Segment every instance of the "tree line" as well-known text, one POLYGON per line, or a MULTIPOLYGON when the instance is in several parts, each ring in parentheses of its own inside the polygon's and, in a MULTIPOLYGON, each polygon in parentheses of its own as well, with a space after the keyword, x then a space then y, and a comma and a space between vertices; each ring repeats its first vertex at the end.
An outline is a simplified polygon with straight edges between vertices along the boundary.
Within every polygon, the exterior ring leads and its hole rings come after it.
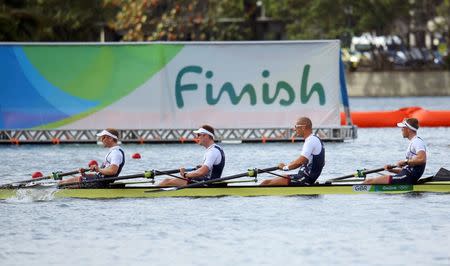
POLYGON ((429 24, 435 17, 441 17, 434 30, 442 32, 450 45, 448 33, 450 26, 450 0, 305 0, 128 0, 0 0, 0 41, 81 41, 85 42, 99 41, 100 32, 106 31, 108 35, 107 40, 118 41, 207 41, 230 40, 323 39, 340 39, 347 43, 352 36, 367 32, 383 35, 394 34, 402 36, 412 33, 417 35, 418 46, 424 42, 425 32, 429 31, 429 24))

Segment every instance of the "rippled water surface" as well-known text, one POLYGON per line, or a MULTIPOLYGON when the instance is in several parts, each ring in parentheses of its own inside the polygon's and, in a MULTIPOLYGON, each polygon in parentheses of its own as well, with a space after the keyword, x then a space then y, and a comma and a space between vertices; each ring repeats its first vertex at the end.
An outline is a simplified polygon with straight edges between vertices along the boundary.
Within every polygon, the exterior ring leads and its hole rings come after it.
MULTIPOLYGON (((36 201, 31 198, 0 200, 0 265, 257 265, 450 265, 450 194, 428 194, 396 195, 336 195, 285 197, 247 197, 85 200, 77 199, 51 199, 36 201)), ((398 128, 359 129, 359 139, 344 143, 326 143, 327 161, 321 180, 350 173, 359 168, 377 168, 402 158, 407 144, 398 128)), ((56 146, 0 146, 0 183, 29 178, 33 171, 42 171, 45 175, 56 170, 69 171, 85 165, 92 159, 101 161, 106 151, 97 145, 60 145, 56 146)), ((195 145, 125 145, 128 160, 123 173, 132 174, 148 169, 168 169, 196 165, 202 160, 203 148, 195 145), (142 160, 131 160, 130 155, 136 152, 142 153, 142 160)), ((265 144, 223 144, 227 157, 226 175, 238 173, 250 167, 270 167, 282 162, 287 162, 298 156, 301 143, 269 143, 265 144)), ((450 128, 422 128, 419 133, 428 143, 429 153, 426 175, 431 175, 443 166, 450 169, 450 128)), ((390 109, 416 104, 432 109, 450 109, 438 97, 436 106, 427 98, 394 99, 403 103, 390 109)), ((352 105, 363 107, 381 104, 379 99, 351 99, 352 105)), ((393 99, 383 99, 383 103, 393 99)))

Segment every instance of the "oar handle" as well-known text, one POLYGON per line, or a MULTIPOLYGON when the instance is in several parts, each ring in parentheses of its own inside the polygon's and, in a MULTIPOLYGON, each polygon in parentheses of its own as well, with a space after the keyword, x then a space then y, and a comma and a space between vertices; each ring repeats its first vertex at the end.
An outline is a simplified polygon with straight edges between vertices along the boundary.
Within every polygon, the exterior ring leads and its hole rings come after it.
POLYGON ((262 169, 256 168, 257 172, 260 173, 270 172, 272 171, 279 170, 278 166, 274 166, 276 167, 271 167, 262 169))
MULTIPOLYGON (((60 180, 63 178, 61 177, 77 174, 81 172, 85 172, 87 172, 91 170, 88 168, 83 168, 82 171, 78 170, 76 170, 68 172, 54 172, 50 175, 46 177, 41 178, 44 179, 49 179, 60 180)), ((34 180, 41 180, 38 178, 34 180)))
MULTIPOLYGON (((173 173, 177 173, 179 172, 179 168, 176 172, 163 171, 157 170, 153 170, 156 176, 157 175, 166 175, 179 179, 183 180, 188 181, 188 179, 183 177, 174 175, 173 173)), ((185 168, 185 171, 188 172, 196 170, 199 167, 193 167, 189 168, 185 168)))
POLYGON ((291 179, 287 176, 283 175, 274 173, 270 171, 266 171, 267 174, 268 172, 268 174, 283 178, 287 179, 291 179))

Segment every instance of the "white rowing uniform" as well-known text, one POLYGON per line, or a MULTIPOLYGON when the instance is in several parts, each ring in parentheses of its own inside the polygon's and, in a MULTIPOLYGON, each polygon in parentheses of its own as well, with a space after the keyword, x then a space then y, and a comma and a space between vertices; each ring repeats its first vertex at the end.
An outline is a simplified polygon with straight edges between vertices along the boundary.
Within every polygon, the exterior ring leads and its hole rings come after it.
POLYGON ((308 164, 312 163, 313 157, 313 155, 319 155, 322 150, 322 143, 320 139, 316 136, 311 134, 311 135, 306 138, 301 152, 301 155, 308 159, 308 164))
POLYGON ((119 167, 119 169, 115 176, 119 175, 121 171, 125 161, 124 155, 124 151, 123 150, 120 146, 116 145, 116 146, 110 148, 108 154, 106 155, 104 160, 100 168, 106 168, 113 164, 119 167))
POLYGON ((203 165, 207 166, 209 170, 207 174, 201 179, 197 179, 196 177, 196 180, 200 180, 215 179, 220 178, 225 164, 225 157, 223 149, 219 146, 215 144, 212 144, 206 149, 203 160, 203 165))

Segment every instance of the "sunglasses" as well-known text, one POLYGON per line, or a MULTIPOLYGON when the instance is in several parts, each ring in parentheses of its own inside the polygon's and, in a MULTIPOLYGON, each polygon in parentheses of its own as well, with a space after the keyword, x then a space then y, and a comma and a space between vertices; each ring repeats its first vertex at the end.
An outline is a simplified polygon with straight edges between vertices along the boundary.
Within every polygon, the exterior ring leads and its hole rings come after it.
POLYGON ((306 126, 305 124, 298 124, 297 126, 297 124, 293 127, 296 129, 306 126))

